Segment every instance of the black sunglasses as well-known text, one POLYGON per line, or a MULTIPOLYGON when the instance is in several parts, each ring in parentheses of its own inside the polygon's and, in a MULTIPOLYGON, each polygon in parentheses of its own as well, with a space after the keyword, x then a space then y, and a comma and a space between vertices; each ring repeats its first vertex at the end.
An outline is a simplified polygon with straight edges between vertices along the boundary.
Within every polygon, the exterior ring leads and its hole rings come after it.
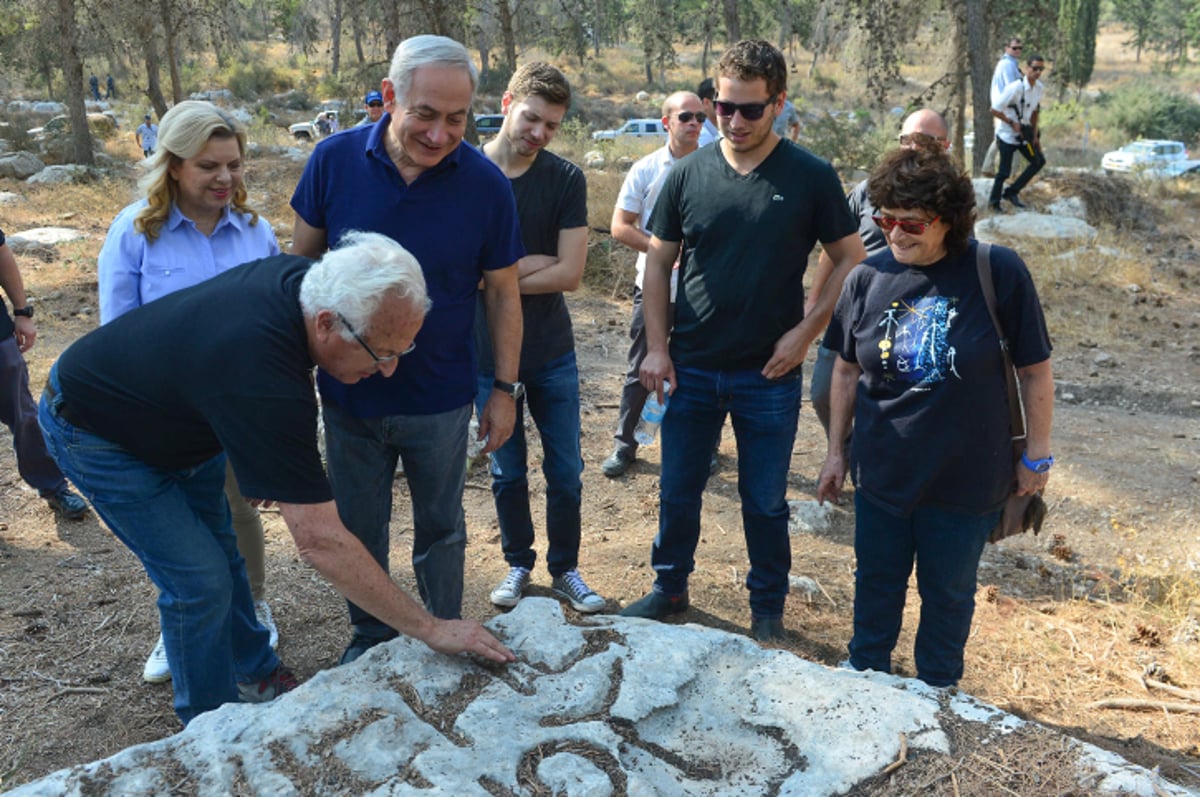
POLYGON ((678 114, 677 118, 680 123, 688 123, 695 119, 698 123, 702 124, 706 121, 707 117, 704 112, 699 112, 683 111, 678 114))
POLYGON ((717 115, 723 117, 731 117, 738 113, 747 121, 756 121, 762 118, 767 108, 775 103, 776 98, 772 97, 767 102, 759 103, 745 103, 739 104, 720 100, 714 101, 714 108, 717 115))
POLYGON ((369 108, 370 107, 382 107, 383 105, 384 104, 380 101, 373 101, 368 103, 369 108))

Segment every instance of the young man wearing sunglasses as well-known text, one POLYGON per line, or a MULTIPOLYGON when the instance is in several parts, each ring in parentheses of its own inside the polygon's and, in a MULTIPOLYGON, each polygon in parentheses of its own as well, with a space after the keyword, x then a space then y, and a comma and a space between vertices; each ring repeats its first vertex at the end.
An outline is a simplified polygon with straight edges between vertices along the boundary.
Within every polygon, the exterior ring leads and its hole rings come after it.
MULTIPOLYGON (((492 487, 508 575, 489 595, 493 605, 515 607, 528 585, 537 559, 529 496, 527 443, 522 416, 527 405, 540 435, 546 500, 546 545, 544 552, 553 592, 579 612, 592 613, 605 608, 606 601, 588 587, 578 570, 581 535, 581 470, 579 379, 572 324, 563 293, 578 289, 587 257, 586 179, 577 165, 546 150, 560 128, 571 102, 571 87, 562 72, 546 62, 533 62, 522 66, 514 73, 501 100, 504 118, 498 134, 482 148, 486 157, 498 166, 512 184, 526 254, 517 264, 524 329, 518 376, 524 392, 516 398, 517 419, 510 439, 490 455, 492 487)), ((481 415, 496 379, 483 293, 479 293, 473 334, 479 358, 477 409, 481 415)))
MULTIPOLYGON (((990 88, 990 101, 993 105, 1000 99, 1007 86, 1022 79, 1022 74, 1019 61, 1023 47, 1021 39, 1013 36, 1007 44, 1004 52, 995 67, 990 88)), ((995 169, 998 151, 994 137, 990 143, 982 164, 982 171, 987 176, 993 176, 995 169)))
MULTIPOLYGON (((648 392, 641 383, 639 373, 646 350, 642 288, 650 239, 649 220, 665 176, 676 162, 697 150, 703 126, 708 118, 699 95, 684 91, 669 95, 662 107, 662 122, 668 134, 668 144, 637 161, 627 173, 613 211, 611 229, 613 238, 638 252, 632 312, 629 334, 631 343, 628 354, 628 367, 622 392, 613 452, 601 465, 602 472, 611 479, 622 475, 635 460, 638 444, 633 434, 648 392)), ((672 271, 670 301, 674 303, 677 271, 672 271)))
POLYGON ((989 203, 993 212, 1002 213, 1001 198, 1006 199, 1016 208, 1028 207, 1019 197, 1019 193, 1045 165, 1046 159, 1041 147, 1038 126, 1040 103, 1044 93, 1044 84, 1041 80, 1046 68, 1044 57, 1034 54, 1027 62, 1026 76, 1021 80, 1009 85, 998 100, 992 103, 991 114, 995 119, 996 143, 1000 153, 1000 164, 994 181, 989 203), (1005 183, 1012 170, 1013 154, 1019 152, 1029 162, 1022 174, 1005 189, 1005 183))
POLYGON ((359 127, 375 124, 383 115, 385 109, 382 94, 378 91, 371 91, 366 94, 364 98, 364 108, 366 115, 354 126, 359 127))
POLYGON ((652 592, 624 609, 624 615, 661 619, 688 609, 688 581, 700 535, 701 501, 707 477, 708 456, 727 414, 732 417, 738 452, 738 482, 750 567, 746 582, 750 594, 751 634, 761 641, 781 639, 791 557, 788 529, 787 478, 801 398, 801 366, 810 343, 829 321, 837 293, 828 287, 805 316, 803 278, 811 248, 821 240, 841 277, 863 259, 864 253, 837 174, 829 164, 796 145, 783 143, 771 127, 786 98, 787 69, 782 54, 768 42, 743 40, 729 48, 718 63, 715 110, 723 139, 677 164, 667 176, 651 217, 643 304, 648 350, 639 373, 645 389, 672 396, 662 427, 662 459, 659 530, 650 557, 657 577, 652 592), (669 314, 670 274, 677 257, 681 257, 674 317, 669 314))

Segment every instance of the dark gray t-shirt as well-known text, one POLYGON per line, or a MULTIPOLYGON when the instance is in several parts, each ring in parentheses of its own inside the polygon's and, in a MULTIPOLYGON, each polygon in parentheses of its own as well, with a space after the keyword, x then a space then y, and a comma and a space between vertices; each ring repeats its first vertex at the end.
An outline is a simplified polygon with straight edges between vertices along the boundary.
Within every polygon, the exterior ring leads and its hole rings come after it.
POLYGON ((869 180, 863 180, 852 190, 847 199, 851 211, 859 221, 859 235, 862 240, 867 256, 875 254, 888 248, 889 245, 885 234, 873 221, 872 216, 876 215, 877 211, 871 204, 867 195, 869 180))
MULTIPOLYGON (((557 256, 559 231, 587 226, 586 181, 582 171, 574 164, 544 149, 526 172, 511 182, 516 201, 523 244, 527 253, 557 256)), ((520 362, 520 379, 525 380, 548 363, 575 350, 572 326, 563 293, 521 295, 524 328, 520 362)), ((482 291, 478 296, 474 327, 475 347, 479 355, 479 369, 485 373, 494 373, 493 352, 482 291)))
POLYGON ((803 279, 809 254, 817 241, 832 243, 855 232, 857 224, 848 207, 841 183, 830 164, 791 142, 781 141, 760 165, 747 175, 740 175, 726 162, 720 146, 705 147, 679 162, 668 174, 650 220, 650 231, 661 240, 683 242, 670 352, 676 365, 709 369, 734 370, 760 369, 772 356, 776 341, 803 319, 804 296, 803 279))
MULTIPOLYGON (((918 506, 931 505, 969 514, 983 514, 999 508, 1010 491, 1013 474, 1007 393, 999 341, 978 281, 975 241, 965 254, 919 268, 897 263, 889 249, 872 256, 848 274, 823 344, 864 370, 857 383, 850 471, 857 489, 888 512, 907 517, 918 506)), ((991 263, 999 318, 1017 368, 1040 363, 1050 358, 1051 347, 1036 290, 1025 263, 1010 249, 993 245, 991 263)))

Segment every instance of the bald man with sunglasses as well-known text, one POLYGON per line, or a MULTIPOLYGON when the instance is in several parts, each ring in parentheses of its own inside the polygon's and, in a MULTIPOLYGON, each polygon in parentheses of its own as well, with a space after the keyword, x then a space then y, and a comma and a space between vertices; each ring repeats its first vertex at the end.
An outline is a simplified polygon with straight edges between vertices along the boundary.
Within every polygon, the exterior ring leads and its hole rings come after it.
MULTIPOLYGON (((901 148, 948 152, 950 145, 948 125, 940 114, 930 109, 919 109, 905 118, 897 141, 901 148)), ((851 210, 859 220, 859 233, 868 256, 888 248, 887 236, 873 220, 877 212, 867 197, 868 180, 864 179, 851 191, 847 198, 851 210)), ((836 353, 820 344, 811 377, 810 395, 814 410, 827 434, 829 429, 831 379, 836 353)), ((834 272, 834 264, 826 252, 822 251, 812 281, 808 300, 811 306, 824 289, 834 272)), ((841 280, 831 286, 840 295, 841 280)))
POLYGON ((738 487, 750 566, 746 582, 750 595, 750 635, 761 641, 781 640, 791 558, 788 530, 787 480, 802 391, 801 367, 809 345, 828 323, 837 291, 824 290, 805 315, 803 279, 809 253, 819 239, 830 254, 839 279, 865 257, 839 178, 829 163, 779 137, 771 128, 787 97, 787 70, 782 54, 767 41, 743 40, 728 48, 718 64, 714 107, 723 139, 682 160, 668 173, 651 217, 643 300, 648 350, 639 373, 645 389, 672 396, 662 426, 662 458, 659 529, 650 558, 656 577, 651 593, 623 609, 622 615, 661 620, 688 610, 688 584, 701 531, 701 506, 710 453, 727 415, 732 417, 738 455, 738 487), (677 257, 680 263, 674 314, 669 313, 671 272, 677 257))

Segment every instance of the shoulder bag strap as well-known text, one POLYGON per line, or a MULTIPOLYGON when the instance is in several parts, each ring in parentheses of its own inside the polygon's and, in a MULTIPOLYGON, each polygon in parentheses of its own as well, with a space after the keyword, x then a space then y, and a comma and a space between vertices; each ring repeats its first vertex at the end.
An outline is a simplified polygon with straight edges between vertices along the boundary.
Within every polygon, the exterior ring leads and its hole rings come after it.
POLYGON ((1003 358, 1010 412, 1010 429, 1013 440, 1025 437, 1025 427, 1022 407, 1017 386, 1014 368, 1009 350, 1008 340, 1000 323, 997 311, 997 303, 990 262, 990 244, 983 242, 977 242, 977 272, 982 291, 989 314, 999 339, 1003 358))

